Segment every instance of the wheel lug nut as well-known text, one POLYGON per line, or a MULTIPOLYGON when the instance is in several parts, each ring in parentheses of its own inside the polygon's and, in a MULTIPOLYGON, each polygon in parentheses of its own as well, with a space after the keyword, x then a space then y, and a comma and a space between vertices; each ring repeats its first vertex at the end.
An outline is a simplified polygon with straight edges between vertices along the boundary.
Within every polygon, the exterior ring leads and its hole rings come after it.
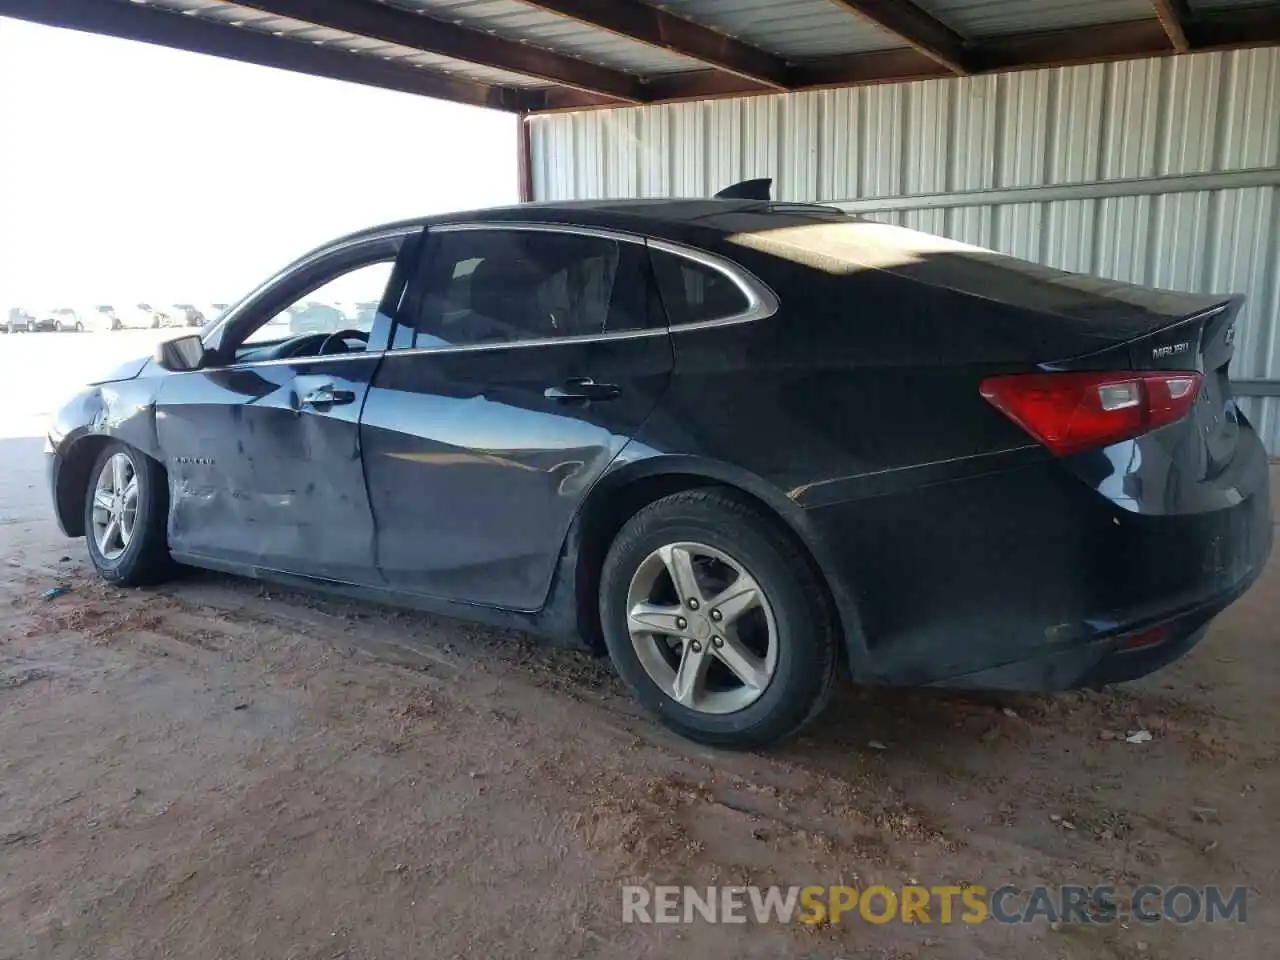
POLYGON ((690 598, 687 604, 690 610, 697 610, 699 607, 699 601, 695 598, 690 598))
POLYGON ((684 630, 687 626, 687 620, 683 617, 677 617, 675 622, 678 629, 684 630))
POLYGON ((694 653, 700 653, 702 649, 701 643, 695 640, 691 642, 691 647, 694 653))
POLYGON ((715 648, 722 648, 724 642, 722 637, 718 636, 714 636, 712 639, 712 643, 715 648))
POLYGON ((721 612, 717 609, 713 609, 710 614, 711 620, 718 622, 722 620, 722 616, 721 612))

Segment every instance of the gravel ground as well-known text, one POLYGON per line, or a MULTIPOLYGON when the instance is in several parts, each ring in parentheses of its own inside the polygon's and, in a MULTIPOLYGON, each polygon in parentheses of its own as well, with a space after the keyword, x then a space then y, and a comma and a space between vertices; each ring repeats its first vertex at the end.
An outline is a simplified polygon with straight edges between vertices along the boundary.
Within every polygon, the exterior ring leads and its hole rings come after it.
POLYGON ((640 715, 604 661, 546 648, 524 636, 193 572, 162 589, 119 591, 93 578, 83 544, 62 539, 51 521, 42 471, 40 425, 58 398, 97 369, 151 348, 155 333, 24 335, 0 339, 0 372, 8 405, 0 422, 0 910, 0 957, 399 958, 413 957, 1002 958, 1270 958, 1280 937, 1276 841, 1280 567, 1276 563, 1190 657, 1145 681, 1098 693, 997 698, 844 688, 807 736, 764 754, 727 754, 681 742, 640 715), (835 925, 623 925, 620 886, 625 883, 886 884, 1214 884, 1249 887, 1247 924, 873 925, 853 917, 835 925), (1153 734, 1145 744, 1122 739, 1138 728, 1153 734), (52 585, 71 587, 64 597, 40 599, 52 585))

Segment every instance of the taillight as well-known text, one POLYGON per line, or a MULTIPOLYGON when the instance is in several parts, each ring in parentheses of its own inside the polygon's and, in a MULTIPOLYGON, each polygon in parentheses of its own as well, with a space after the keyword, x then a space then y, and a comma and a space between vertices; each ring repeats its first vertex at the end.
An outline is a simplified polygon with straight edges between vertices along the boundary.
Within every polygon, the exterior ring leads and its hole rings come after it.
POLYGON ((1060 456, 1132 438, 1181 419, 1192 408, 1201 380, 1200 373, 1184 371, 1151 373, 1125 372, 1079 372, 1012 374, 987 378, 980 384, 981 395, 1055 453, 1060 456))

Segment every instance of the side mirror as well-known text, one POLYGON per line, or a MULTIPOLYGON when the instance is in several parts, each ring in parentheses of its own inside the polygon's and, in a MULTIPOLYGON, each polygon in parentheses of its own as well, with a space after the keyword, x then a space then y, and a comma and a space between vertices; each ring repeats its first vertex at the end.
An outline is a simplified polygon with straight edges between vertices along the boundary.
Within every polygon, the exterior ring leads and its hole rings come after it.
POLYGON ((155 362, 164 369, 175 372, 193 371, 200 368, 205 358, 205 351, 201 337, 195 334, 183 336, 157 344, 154 355, 155 362))

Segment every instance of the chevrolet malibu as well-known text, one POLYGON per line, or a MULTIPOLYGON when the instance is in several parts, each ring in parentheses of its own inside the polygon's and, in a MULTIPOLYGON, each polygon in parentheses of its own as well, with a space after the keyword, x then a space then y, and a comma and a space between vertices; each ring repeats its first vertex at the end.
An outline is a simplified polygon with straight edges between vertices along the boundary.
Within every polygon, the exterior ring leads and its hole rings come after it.
POLYGON ((1181 656, 1262 571, 1272 540, 1264 447, 1232 396, 1228 377, 1239 298, 1157 291, 1058 271, 817 206, 719 198, 524 206, 396 223, 348 236, 302 257, 201 332, 173 340, 85 388, 57 413, 47 444, 55 513, 66 535, 83 538, 99 574, 122 586, 160 581, 179 563, 355 595, 536 631, 605 652, 642 704, 681 734, 710 744, 750 748, 790 735, 818 714, 840 669, 863 683, 1052 691, 1138 678, 1181 656), (326 329, 295 331, 287 320, 299 303, 377 302, 357 323, 333 310, 326 329))

